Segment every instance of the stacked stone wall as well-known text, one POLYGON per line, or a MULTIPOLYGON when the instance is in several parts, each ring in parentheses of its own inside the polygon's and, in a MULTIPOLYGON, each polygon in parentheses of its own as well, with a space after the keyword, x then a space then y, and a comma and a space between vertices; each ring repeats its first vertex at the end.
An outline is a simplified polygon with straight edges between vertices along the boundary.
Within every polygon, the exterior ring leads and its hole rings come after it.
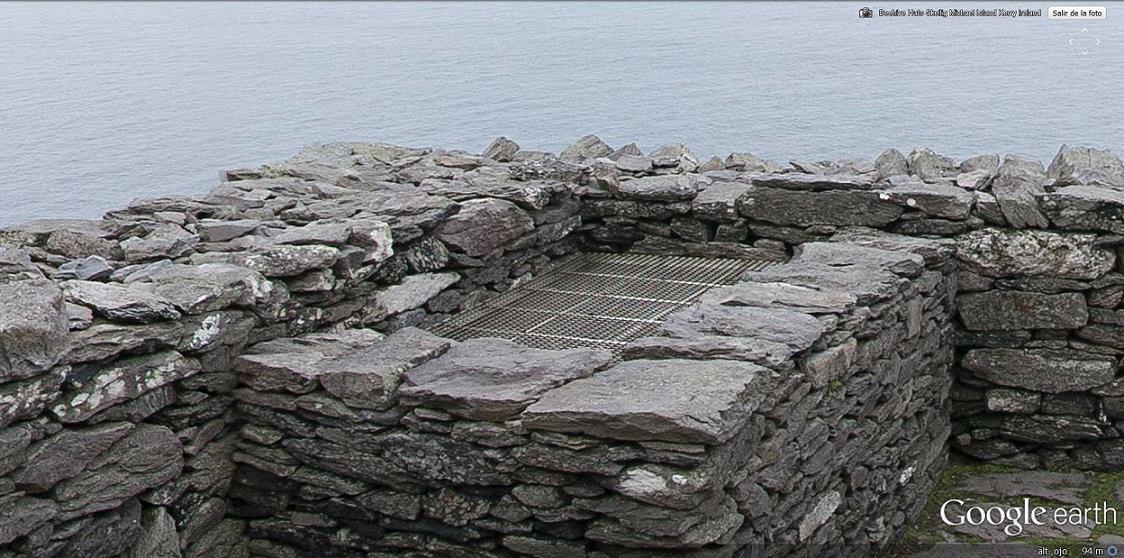
MULTIPOLYGON (((753 543, 800 553, 835 534, 852 543, 879 544, 914 513, 942 460, 948 415, 955 447, 980 459, 1025 467, 1119 468, 1124 462, 1124 391, 1118 384, 1124 279, 1116 253, 1124 230, 1124 167, 1112 153, 1065 146, 1049 167, 1015 157, 980 156, 958 163, 927 150, 887 151, 875 161, 774 163, 744 153, 700 162, 681 144, 643 154, 633 144, 615 151, 591 135, 554 157, 498 139, 482 154, 370 144, 336 144, 309 149, 281 165, 229 171, 223 184, 202 197, 140 200, 99 220, 49 220, 0 230, 0 556, 284 556, 307 551, 306 535, 345 555, 373 544, 388 554, 625 555, 724 553, 753 543), (754 297, 708 299, 672 317, 659 337, 635 341, 615 364, 590 351, 558 357, 563 374, 537 368, 526 376, 548 382, 516 385, 482 415, 463 398, 487 387, 457 384, 466 374, 443 370, 461 347, 418 330, 512 287, 578 250, 609 250, 793 260, 740 285, 754 297), (624 420, 605 431, 587 416, 603 410, 536 412, 552 394, 583 389, 640 360, 655 375, 670 361, 715 369, 709 376, 735 378, 718 399, 739 407, 714 419, 721 433, 649 432, 624 420), (345 373, 320 367, 356 353, 373 358, 402 345, 372 376, 370 360, 345 373), (700 486, 673 481, 654 497, 668 467, 698 475, 700 486), (850 305, 807 300, 802 288, 854 298, 850 305), (808 319, 777 320, 778 310, 801 312, 823 329, 794 327, 808 319), (955 379, 945 411, 944 364, 950 360, 955 379), (367 469, 358 477, 333 460, 367 469), (684 522, 660 525, 656 511, 684 522)), ((509 358, 522 348, 484 348, 509 358)))

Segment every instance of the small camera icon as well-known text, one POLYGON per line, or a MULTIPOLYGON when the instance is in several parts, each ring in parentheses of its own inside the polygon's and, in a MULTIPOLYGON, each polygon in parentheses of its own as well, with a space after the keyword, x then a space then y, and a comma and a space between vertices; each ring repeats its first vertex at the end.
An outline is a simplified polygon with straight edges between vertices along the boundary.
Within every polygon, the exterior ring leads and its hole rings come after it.
POLYGON ((873 11, 868 7, 864 7, 859 10, 859 18, 873 18, 873 11))

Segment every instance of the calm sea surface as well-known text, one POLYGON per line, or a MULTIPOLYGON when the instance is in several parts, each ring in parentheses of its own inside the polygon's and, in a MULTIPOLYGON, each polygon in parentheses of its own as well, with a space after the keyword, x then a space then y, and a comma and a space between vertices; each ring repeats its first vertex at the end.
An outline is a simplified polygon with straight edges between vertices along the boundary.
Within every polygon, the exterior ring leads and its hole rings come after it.
MULTIPOLYGON (((0 3, 0 225, 47 217, 95 217, 136 197, 199 193, 217 184, 220 169, 279 161, 312 143, 363 140, 481 150, 495 135, 511 136, 527 149, 559 150, 583 134, 596 133, 615 147, 634 140, 647 150, 672 141, 686 142, 700 156, 746 150, 775 160, 874 157, 885 147, 929 146, 957 158, 984 152, 1014 152, 1049 160, 1063 141, 1124 151, 1124 10, 1110 4, 1108 19, 1094 23, 1052 21, 1047 19, 909 18, 858 19, 859 3, 358 3, 215 3, 0 3), (1088 55, 1070 55, 1066 45, 1069 38, 1102 40, 1088 55)), ((976 7, 980 4, 904 2, 893 7, 976 7)), ((1012 8, 1045 8, 1048 4, 1010 3, 1012 8)))

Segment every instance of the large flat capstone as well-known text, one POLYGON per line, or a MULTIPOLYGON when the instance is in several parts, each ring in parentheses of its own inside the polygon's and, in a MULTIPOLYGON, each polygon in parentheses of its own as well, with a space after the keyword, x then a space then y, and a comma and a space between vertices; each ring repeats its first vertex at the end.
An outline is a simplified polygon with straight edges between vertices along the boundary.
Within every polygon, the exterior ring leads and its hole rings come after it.
POLYGON ((587 376, 607 366, 613 358, 611 352, 591 349, 574 349, 557 351, 529 348, 507 340, 484 338, 465 341, 453 347, 442 357, 428 362, 406 373, 399 394, 405 404, 439 408, 470 419, 483 420, 500 420, 519 412, 543 393, 566 382, 587 376))
POLYGON ((772 373, 765 368, 749 363, 726 360, 703 361, 671 359, 667 360, 634 360, 624 362, 588 378, 580 379, 548 392, 522 414, 523 422, 528 429, 587 434, 610 439, 719 444, 729 439, 768 394, 772 381, 772 373))

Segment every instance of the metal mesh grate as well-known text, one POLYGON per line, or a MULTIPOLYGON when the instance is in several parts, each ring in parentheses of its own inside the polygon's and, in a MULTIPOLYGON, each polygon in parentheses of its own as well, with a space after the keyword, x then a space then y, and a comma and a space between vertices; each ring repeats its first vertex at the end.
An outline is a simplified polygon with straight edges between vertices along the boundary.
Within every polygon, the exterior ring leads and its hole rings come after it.
POLYGON ((473 309, 464 312, 431 328, 434 334, 461 341, 472 338, 493 337, 508 339, 528 346, 547 349, 563 349, 583 347, 618 350, 634 339, 655 333, 664 317, 676 309, 694 302, 709 288, 735 283, 744 272, 763 269, 777 262, 755 260, 628 254, 587 253, 473 309))

